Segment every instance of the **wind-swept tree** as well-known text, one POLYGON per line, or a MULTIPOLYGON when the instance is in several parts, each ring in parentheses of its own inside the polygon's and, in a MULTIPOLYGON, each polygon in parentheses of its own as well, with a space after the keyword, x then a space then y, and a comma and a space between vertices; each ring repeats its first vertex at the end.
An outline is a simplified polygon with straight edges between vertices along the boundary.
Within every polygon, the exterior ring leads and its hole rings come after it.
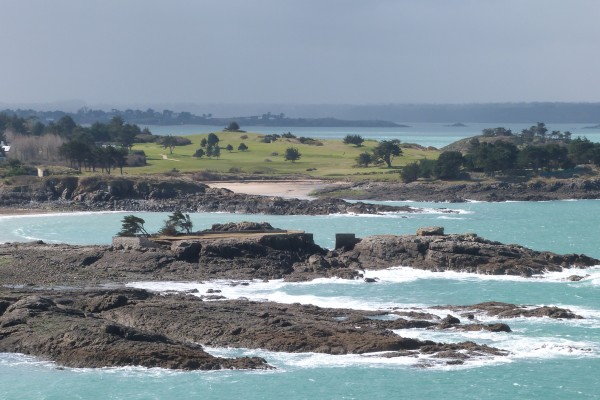
POLYGON ((121 236, 129 236, 127 237, 136 236, 140 234, 143 236, 150 236, 148 232, 145 230, 144 226, 145 220, 139 217, 132 215, 128 215, 123 218, 122 223, 122 227, 121 231, 116 235, 121 236))
POLYGON ((173 214, 170 215, 159 232, 159 234, 164 235, 176 235, 184 232, 188 234, 192 233, 193 224, 189 215, 190 214, 183 214, 180 210, 176 210, 173 214))

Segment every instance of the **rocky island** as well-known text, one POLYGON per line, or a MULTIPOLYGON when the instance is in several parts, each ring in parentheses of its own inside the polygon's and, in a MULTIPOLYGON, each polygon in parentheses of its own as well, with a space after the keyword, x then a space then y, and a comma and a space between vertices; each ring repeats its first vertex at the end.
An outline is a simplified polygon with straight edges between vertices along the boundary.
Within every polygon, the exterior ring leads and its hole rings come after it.
POLYGON ((264 359, 255 357, 224 359, 207 354, 201 346, 235 347, 276 351, 368 355, 374 352, 385 352, 385 357, 416 356, 420 365, 459 364, 472 357, 500 357, 509 354, 504 350, 468 342, 447 344, 402 337, 401 330, 411 328, 446 330, 482 330, 510 333, 510 326, 504 323, 485 324, 478 321, 476 315, 491 315, 501 318, 543 316, 551 318, 582 318, 569 310, 553 307, 527 307, 495 302, 464 306, 440 306, 440 310, 448 310, 452 313, 442 317, 429 309, 365 311, 228 298, 216 290, 160 293, 123 287, 126 283, 136 281, 210 281, 214 279, 228 279, 233 284, 251 284, 257 280, 283 279, 295 281, 334 276, 350 279, 362 279, 362 271, 400 265, 437 271, 458 270, 474 273, 532 275, 565 268, 597 265, 600 261, 581 255, 559 255, 485 240, 473 235, 445 235, 442 228, 425 228, 413 235, 356 238, 352 235, 341 235, 334 250, 324 249, 315 244, 310 233, 281 231, 264 224, 243 223, 217 226, 202 235, 142 241, 131 238, 119 239, 111 246, 81 246, 17 243, 0 245, 0 351, 24 353, 55 361, 59 365, 75 367, 94 367, 136 365, 178 369, 271 368, 264 359))

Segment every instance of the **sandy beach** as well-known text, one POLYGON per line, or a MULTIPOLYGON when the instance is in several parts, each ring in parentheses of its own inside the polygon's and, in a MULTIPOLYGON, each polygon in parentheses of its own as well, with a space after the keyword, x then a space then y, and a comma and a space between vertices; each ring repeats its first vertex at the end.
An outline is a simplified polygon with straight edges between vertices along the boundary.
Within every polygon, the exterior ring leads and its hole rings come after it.
POLYGON ((34 209, 11 208, 7 207, 0 207, 0 217, 5 216, 26 215, 43 214, 54 213, 61 212, 56 210, 34 209))
POLYGON ((328 182, 319 180, 282 180, 280 181, 255 181, 233 182, 206 182, 210 187, 225 188, 237 193, 268 196, 278 196, 286 198, 311 199, 310 192, 332 184, 328 182))

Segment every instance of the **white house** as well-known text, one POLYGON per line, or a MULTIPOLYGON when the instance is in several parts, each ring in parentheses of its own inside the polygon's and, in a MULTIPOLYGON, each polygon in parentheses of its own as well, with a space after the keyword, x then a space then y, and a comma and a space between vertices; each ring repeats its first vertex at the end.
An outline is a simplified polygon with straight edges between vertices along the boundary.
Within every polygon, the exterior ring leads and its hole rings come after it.
POLYGON ((5 161, 6 157, 6 153, 10 150, 10 146, 6 145, 3 141, 0 141, 0 148, 4 151, 0 151, 0 164, 1 164, 5 161))

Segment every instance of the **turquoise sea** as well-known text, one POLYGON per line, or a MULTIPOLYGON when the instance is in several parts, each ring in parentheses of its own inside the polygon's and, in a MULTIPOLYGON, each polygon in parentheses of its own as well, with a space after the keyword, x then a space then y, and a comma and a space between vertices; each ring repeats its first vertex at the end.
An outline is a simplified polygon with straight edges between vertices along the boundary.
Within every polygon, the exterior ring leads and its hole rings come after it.
MULTIPOLYGON (((179 372, 131 367, 111 369, 60 369, 51 363, 16 354, 0 354, 0 399, 386 399, 395 398, 418 399, 583 399, 600 398, 600 266, 589 270, 551 274, 543 278, 495 277, 453 273, 435 273, 392 266, 389 270, 369 273, 381 279, 377 284, 329 279, 306 283, 252 282, 247 286, 231 286, 226 282, 211 282, 211 287, 220 286, 226 297, 316 304, 320 306, 374 309, 429 307, 434 305, 465 304, 494 300, 533 305, 555 305, 570 308, 586 318, 582 320, 519 319, 506 321, 514 331, 510 334, 438 332, 415 329, 398 332, 405 336, 449 342, 469 340, 509 350, 511 356, 473 360, 462 366, 419 366, 436 360, 351 355, 293 354, 244 349, 208 348, 215 355, 231 356, 243 354, 263 356, 278 369, 267 372, 224 371, 210 372, 179 372), (569 282, 564 278, 573 273, 590 275, 580 282, 569 282)), ((315 233, 315 239, 321 246, 332 247, 335 232, 355 232, 359 236, 388 233, 412 233, 419 226, 442 225, 449 232, 474 232, 486 238, 562 253, 583 253, 600 258, 600 200, 577 201, 482 203, 400 203, 424 208, 424 213, 415 214, 302 216, 277 216, 198 213, 191 216, 196 228, 209 227, 212 223, 244 220, 267 221, 276 227, 302 229, 315 233), (455 214, 439 213, 436 206, 457 210, 455 214)), ((0 216, 0 242, 40 239, 49 242, 106 244, 119 229, 123 213, 79 213, 33 216, 0 216)), ((182 290, 205 285, 201 282, 130 282, 131 286, 162 290, 182 290)), ((168 214, 140 213, 150 230, 157 229, 168 214)), ((485 322, 494 322, 493 318, 478 316, 485 322)), ((447 311, 435 310, 444 317, 447 311)))
MULTIPOLYGON (((465 123, 466 127, 453 127, 448 124, 436 123, 421 123, 399 122, 408 127, 374 128, 328 127, 319 128, 307 127, 265 127, 261 126, 241 127, 251 132, 256 132, 266 134, 279 134, 290 132, 299 137, 301 136, 325 139, 341 139, 350 134, 360 134, 364 139, 383 140, 397 139, 407 143, 417 143, 424 146, 431 146, 440 148, 453 142, 468 137, 478 135, 484 128, 504 127, 511 130, 515 133, 520 133, 522 129, 528 128, 537 122, 533 121, 529 123, 465 123)), ((187 125, 165 126, 146 125, 154 135, 188 135, 202 133, 218 132, 222 130, 223 126, 197 125, 187 125)), ((584 136, 595 142, 600 142, 600 128, 587 129, 585 128, 596 124, 583 124, 570 123, 566 124, 547 124, 548 131, 572 131, 573 137, 584 136)))
MULTIPOLYGON (((0 354, 0 400, 29 399, 338 399, 600 399, 600 266, 584 271, 568 271, 535 278, 477 276, 460 273, 433 273, 390 265, 390 270, 369 273, 380 280, 376 284, 330 279, 307 283, 257 282, 233 287, 227 282, 210 282, 211 287, 219 286, 226 297, 308 304, 330 307, 351 307, 364 309, 425 308, 436 305, 469 304, 494 300, 532 305, 555 305, 569 308, 586 318, 582 320, 519 319, 506 321, 514 332, 501 334, 481 333, 436 332, 416 329, 398 332, 405 336, 447 342, 470 340, 509 350, 509 357, 474 359, 461 366, 439 366, 434 360, 351 355, 293 354, 244 349, 209 348, 210 353, 223 356, 254 355, 265 357, 277 370, 265 372, 229 371, 205 372, 182 372, 139 368, 83 369, 57 368, 54 364, 18 354, 0 354), (565 278, 574 273, 588 276, 580 282, 569 282, 565 278), (422 368, 423 363, 433 363, 431 368, 422 368)), ((215 223, 246 220, 270 222, 273 226, 314 232, 317 243, 325 247, 333 248, 335 232, 354 232, 358 236, 412 233, 420 226, 442 225, 448 233, 474 232, 485 238, 561 253, 584 253, 600 259, 600 200, 574 201, 482 203, 401 203, 423 208, 423 212, 415 214, 300 216, 276 216, 205 213, 191 214, 195 229, 204 229, 215 223), (440 206, 457 211, 451 214, 439 212, 440 206)), ((0 242, 43 240, 50 243, 107 244, 120 228, 120 221, 127 213, 109 212, 16 216, 0 216, 0 242)), ((411 128, 254 128, 250 130, 267 133, 291 132, 299 136, 341 138, 350 133, 373 139, 394 139, 439 147, 461 138, 477 134, 485 127, 505 126, 517 132, 531 125, 497 124, 470 124, 463 128, 446 127, 441 124, 409 124, 411 128)), ((207 285, 201 282, 129 282, 130 286, 161 290, 183 290, 207 285)), ((179 135, 217 131, 222 127, 179 126, 175 127, 150 127, 154 133, 179 135)), ((583 124, 548 125, 550 130, 567 130, 600 143, 600 130, 583 129, 583 124)), ((148 230, 157 230, 166 218, 167 213, 135 213, 145 219, 148 230)), ((494 322, 492 318, 477 316, 486 322, 494 322)), ((445 317, 445 310, 431 310, 445 317)))

